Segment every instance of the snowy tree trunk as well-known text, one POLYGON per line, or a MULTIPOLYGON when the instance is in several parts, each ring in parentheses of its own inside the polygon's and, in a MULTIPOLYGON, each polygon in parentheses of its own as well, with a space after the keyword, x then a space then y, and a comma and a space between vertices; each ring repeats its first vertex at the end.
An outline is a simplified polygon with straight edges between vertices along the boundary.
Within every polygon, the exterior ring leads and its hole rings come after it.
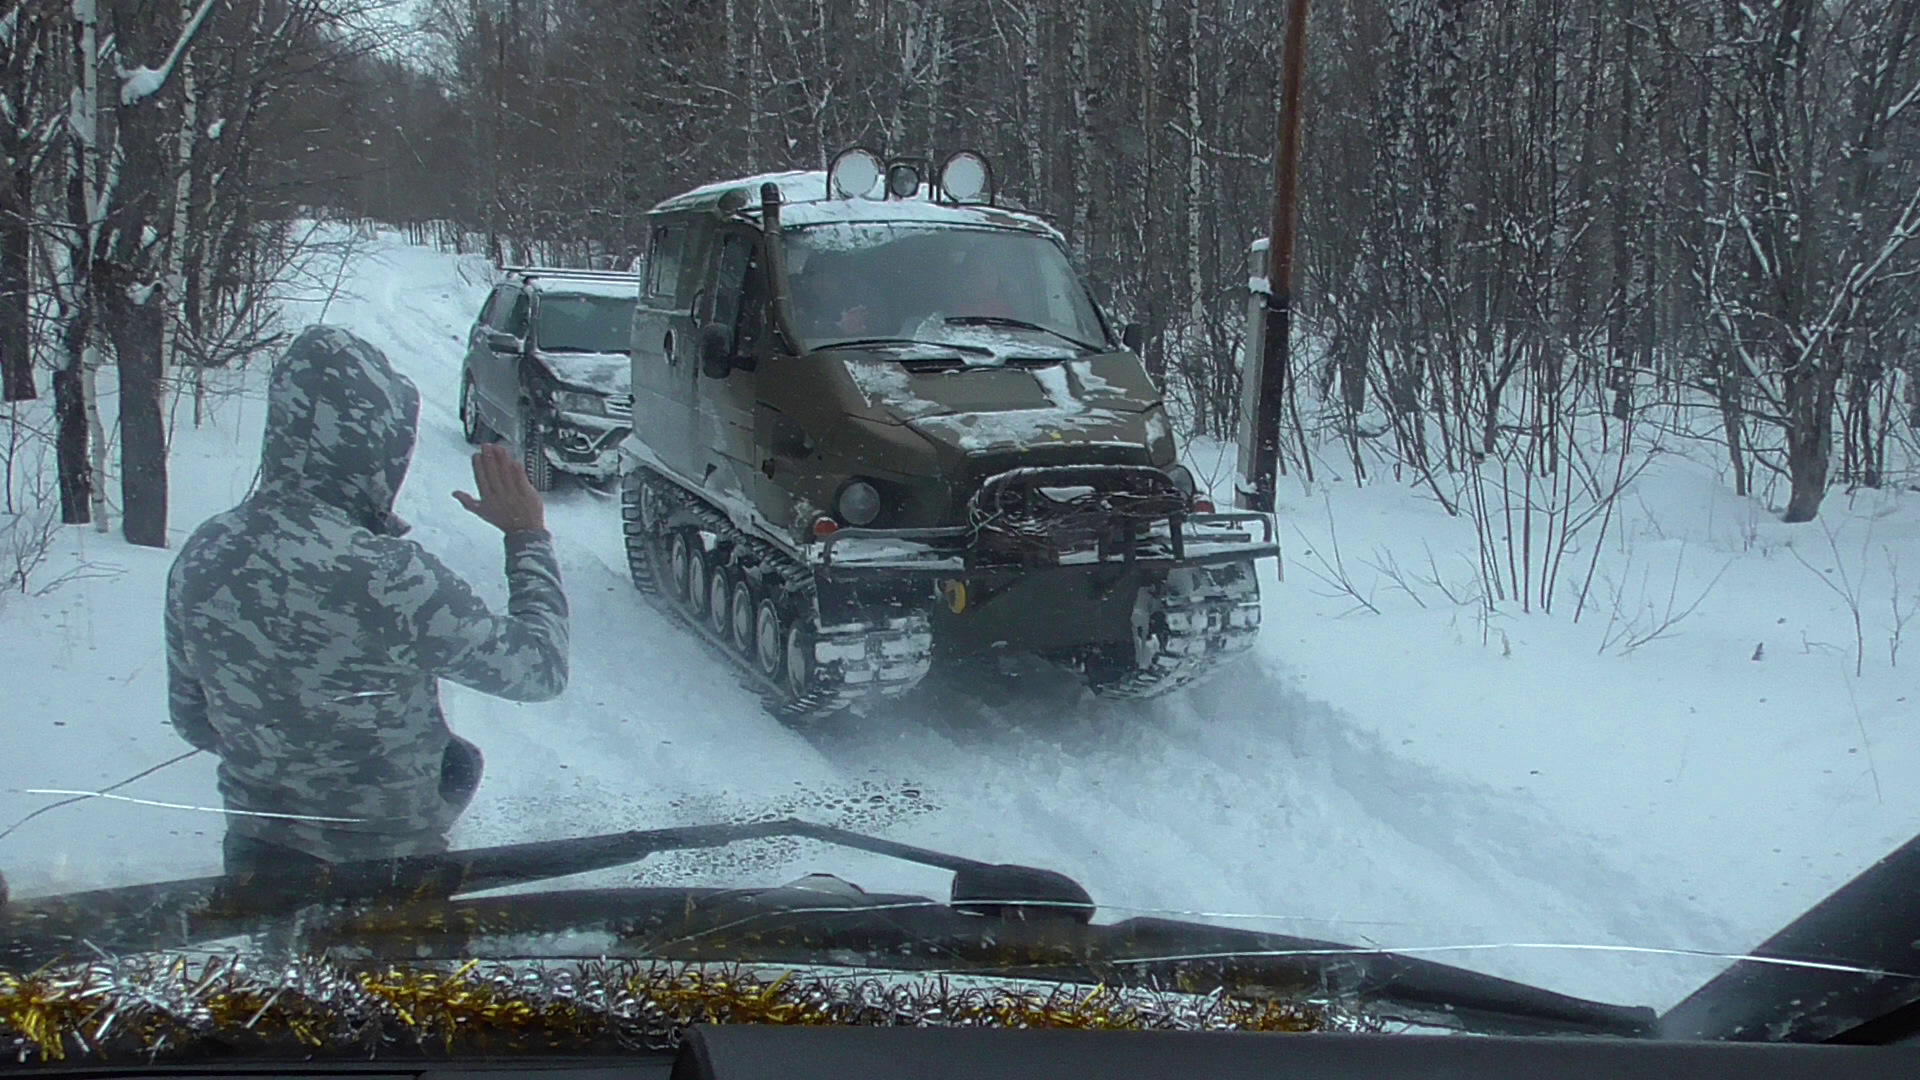
POLYGON ((1156 74, 1158 36, 1164 0, 1150 0, 1140 43, 1139 68, 1142 98, 1141 110, 1144 121, 1142 137, 1141 234, 1141 289, 1146 306, 1147 339, 1143 359, 1150 378, 1164 391, 1167 381, 1163 332, 1159 324, 1159 280, 1153 271, 1159 238, 1159 226, 1156 197, 1156 135, 1158 128, 1158 90, 1156 74))
POLYGON ((1790 498, 1783 520, 1788 523, 1803 523, 1816 519, 1828 485, 1833 435, 1833 422, 1839 362, 1822 365, 1809 362, 1789 371, 1784 384, 1788 414, 1786 433, 1790 487, 1790 498))
POLYGON ((106 532, 110 526, 106 499, 107 445, 99 410, 96 374, 101 360, 94 338, 97 307, 91 272, 111 192, 106 157, 100 145, 98 15, 97 0, 74 0, 72 11, 78 30, 77 85, 71 121, 77 175, 82 197, 70 270, 77 334, 68 361, 79 365, 78 377, 89 457, 87 472, 91 520, 97 531, 106 532))
POLYGON ((0 399, 8 402, 30 400, 36 396, 30 329, 30 265, 32 253, 32 177, 27 163, 16 156, 27 152, 14 131, 0 131, 0 136, 12 165, 0 179, 6 190, 0 192, 0 399))
POLYGON ((127 542, 140 546, 166 548, 169 492, 163 399, 163 328, 168 322, 161 289, 148 284, 137 287, 146 293, 140 296, 132 282, 103 279, 99 290, 105 322, 113 337, 119 377, 121 452, 122 529, 127 542))
POLYGON ((929 37, 927 127, 922 134, 930 149, 938 149, 944 146, 943 102, 942 91, 946 77, 944 58, 947 47, 946 18, 944 8, 935 0, 931 15, 931 25, 929 37))
MULTIPOLYGON (((166 269, 163 279, 163 338, 161 346, 162 371, 178 365, 179 329, 184 320, 180 307, 186 296, 187 260, 191 242, 190 223, 194 177, 193 166, 199 116, 199 102, 191 54, 181 56, 178 75, 182 88, 181 116, 177 138, 177 172, 171 228, 168 239, 166 269)), ((182 0, 182 24, 191 21, 195 5, 194 0, 182 0)))
POLYGON ((126 177, 116 193, 111 178, 98 201, 102 222, 111 206, 115 222, 91 281, 102 325, 114 344, 119 380, 119 423, 123 534, 128 543, 149 547, 167 547, 168 495, 167 444, 163 402, 169 305, 175 301, 166 275, 179 244, 172 243, 171 231, 181 207, 167 215, 163 204, 178 188, 166 180, 180 164, 171 159, 180 133, 168 130, 157 96, 181 72, 193 42, 215 0, 199 0, 174 13, 165 8, 118 8, 114 29, 122 76, 116 102, 112 177, 126 177), (144 55, 159 60, 158 67, 132 67, 130 61, 144 55))
POLYGON ((750 89, 754 77, 746 57, 748 39, 752 33, 745 8, 746 0, 726 0, 724 16, 726 28, 727 74, 735 90, 744 95, 749 104, 742 134, 747 161, 751 163, 754 159, 757 106, 750 89))
POLYGON ((1046 203, 1046 181, 1041 133, 1043 122, 1040 20, 1042 15, 1042 0, 1027 0, 1023 7, 1022 35, 1023 65, 1022 89, 1024 96, 1024 116, 1026 129, 1023 133, 1023 143, 1026 148, 1029 204, 1036 209, 1046 203))
POLYGON ((1073 187, 1069 195, 1071 199, 1070 232, 1075 252, 1084 264, 1091 249, 1090 222, 1095 195, 1093 179, 1094 154, 1091 124, 1090 85, 1091 14, 1088 3, 1073 3, 1071 7, 1071 96, 1074 138, 1073 187))
POLYGON ((40 148, 32 130, 40 121, 33 113, 29 70, 40 49, 42 18, 39 12, 25 11, 22 3, 7 15, 10 28, 0 35, 0 401, 30 400, 37 395, 31 350, 30 311, 33 204, 33 159, 40 148))
POLYGON ((1188 71, 1185 118, 1188 134, 1187 147, 1185 260, 1188 307, 1184 338, 1190 353, 1195 335, 1200 334, 1206 318, 1206 297, 1202 277, 1202 219, 1205 181, 1202 142, 1200 0, 1186 0, 1187 18, 1188 71))
POLYGON ((746 76, 746 89, 748 105, 748 144, 749 162, 757 169, 763 165, 760 128, 762 117, 762 74, 764 67, 763 44, 755 6, 749 16, 750 22, 746 76))

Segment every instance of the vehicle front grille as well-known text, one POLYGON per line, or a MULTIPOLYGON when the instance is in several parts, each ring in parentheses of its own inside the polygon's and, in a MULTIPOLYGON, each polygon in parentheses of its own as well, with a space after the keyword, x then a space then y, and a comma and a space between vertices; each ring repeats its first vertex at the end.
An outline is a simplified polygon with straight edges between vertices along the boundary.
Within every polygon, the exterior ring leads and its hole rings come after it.
POLYGON ((1062 443, 1029 447, 1024 449, 980 452, 966 455, 959 480, 960 489, 969 497, 992 476, 1018 468, 1087 465, 1149 465, 1150 459, 1146 446, 1062 443))
POLYGON ((626 421, 631 419, 634 397, 630 394, 625 395, 612 395, 607 398, 605 404, 607 415, 614 419, 626 421))
POLYGON ((1031 565, 1055 562, 1062 553, 1092 549, 1103 551, 1128 549, 1151 524, 1186 512, 1187 500, 1167 474, 1149 465, 1079 465, 1020 467, 988 477, 968 502, 968 516, 979 552, 1014 558, 1031 565))

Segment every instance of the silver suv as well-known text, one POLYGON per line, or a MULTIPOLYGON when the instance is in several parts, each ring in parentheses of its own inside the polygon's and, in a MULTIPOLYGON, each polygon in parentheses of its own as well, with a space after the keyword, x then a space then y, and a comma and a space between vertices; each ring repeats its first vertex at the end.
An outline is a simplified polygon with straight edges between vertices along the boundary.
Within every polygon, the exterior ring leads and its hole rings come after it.
POLYGON ((460 415, 465 436, 474 444, 501 438, 517 446, 532 484, 541 491, 552 489, 556 469, 593 482, 618 476, 618 446, 630 431, 632 403, 629 347, 632 317, 639 291, 638 275, 620 272, 508 266, 470 329, 460 388, 460 415))

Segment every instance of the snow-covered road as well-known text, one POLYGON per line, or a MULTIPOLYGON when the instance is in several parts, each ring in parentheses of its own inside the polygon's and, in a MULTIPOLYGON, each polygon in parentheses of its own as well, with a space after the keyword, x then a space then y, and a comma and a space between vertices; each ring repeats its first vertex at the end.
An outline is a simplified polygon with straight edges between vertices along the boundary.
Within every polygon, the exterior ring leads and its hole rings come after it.
MULTIPOLYGON (((613 497, 567 483, 548 503, 573 612, 572 684, 556 702, 521 706, 446 687, 449 718, 487 754, 487 779, 455 838, 461 844, 531 840, 629 828, 796 814, 978 858, 1053 867, 1085 883, 1108 919, 1144 912, 1196 913, 1241 925, 1382 946, 1503 945, 1436 956, 1575 993, 1661 1005, 1716 969, 1707 961, 1511 947, 1566 942, 1739 949, 1756 933, 1679 879, 1693 846, 1626 845, 1639 820, 1570 820, 1550 797, 1489 782, 1494 770, 1413 749, 1317 698, 1289 650, 1314 602, 1264 568, 1268 635, 1255 653, 1206 686, 1145 705, 1099 701, 1045 665, 941 674, 891 711, 800 733, 775 722, 699 644, 680 635, 638 598, 626 580, 613 497)), ((91 534, 72 534, 66 556, 112 563, 112 577, 73 582, 47 597, 16 601, 0 618, 20 667, 8 676, 9 722, 0 733, 6 822, 47 800, 17 793, 27 786, 89 788, 112 782, 185 749, 165 725, 159 638, 160 583, 172 553, 139 551, 91 534)), ((465 331, 488 289, 485 264, 407 246, 389 236, 365 250, 324 316, 381 346, 424 392, 420 445, 398 508, 422 543, 503 603, 499 535, 461 510, 448 493, 471 482, 454 404, 465 331)), ((95 801, 42 816, 0 842, 0 865, 19 894, 215 871, 220 822, 214 814, 95 801)), ((872 888, 944 894, 944 874, 797 841, 771 842, 661 859, 605 876, 613 880, 762 884, 809 871, 834 872, 872 888)), ((243 494, 252 475, 262 411, 258 397, 240 392, 217 402, 212 424, 176 435, 174 522, 178 536, 243 494)), ((143 799, 212 804, 212 762, 196 757, 126 789, 143 799)), ((1856 868, 1879 840, 1869 837, 1835 858, 1856 868)), ((319 304, 294 303, 289 323, 315 320, 319 304)))

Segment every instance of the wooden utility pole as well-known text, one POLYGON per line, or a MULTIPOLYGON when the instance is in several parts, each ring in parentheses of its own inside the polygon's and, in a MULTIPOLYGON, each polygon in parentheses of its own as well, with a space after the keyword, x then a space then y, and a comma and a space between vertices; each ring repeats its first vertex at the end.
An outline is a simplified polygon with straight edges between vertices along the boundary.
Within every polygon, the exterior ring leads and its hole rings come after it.
POLYGON ((1307 0, 1291 0, 1283 56, 1283 87, 1278 136, 1279 145, 1274 158, 1275 188, 1268 256, 1268 292, 1253 433, 1254 445, 1253 508, 1264 513, 1274 509, 1281 432, 1286 404, 1292 392, 1290 334, 1293 303, 1292 275, 1297 217, 1297 175, 1304 76, 1307 0))

